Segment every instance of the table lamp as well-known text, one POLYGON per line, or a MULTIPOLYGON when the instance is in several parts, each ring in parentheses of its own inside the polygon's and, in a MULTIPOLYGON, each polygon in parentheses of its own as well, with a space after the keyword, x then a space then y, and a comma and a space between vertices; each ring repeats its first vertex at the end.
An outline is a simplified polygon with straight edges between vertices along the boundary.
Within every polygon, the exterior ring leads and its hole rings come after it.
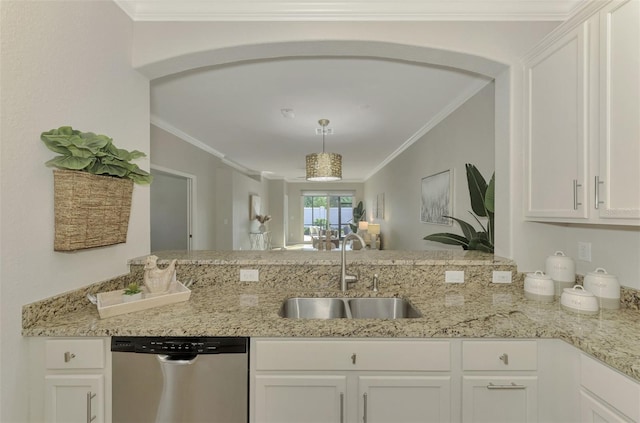
POLYGON ((371 248, 374 249, 378 249, 377 242, 377 237, 380 233, 380 224, 369 224, 368 227, 368 232, 371 236, 371 248))

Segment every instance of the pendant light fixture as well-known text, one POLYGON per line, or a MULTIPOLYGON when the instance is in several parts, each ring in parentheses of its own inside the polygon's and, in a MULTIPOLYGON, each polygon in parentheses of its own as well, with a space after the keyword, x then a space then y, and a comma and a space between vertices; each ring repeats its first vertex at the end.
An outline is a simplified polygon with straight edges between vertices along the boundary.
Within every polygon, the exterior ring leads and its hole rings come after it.
POLYGON ((336 181, 342 179, 342 158, 340 154, 325 152, 325 141, 326 127, 329 123, 329 120, 325 119, 320 119, 318 123, 322 126, 322 136, 323 144, 322 153, 314 153, 306 155, 306 180, 311 181, 336 181))

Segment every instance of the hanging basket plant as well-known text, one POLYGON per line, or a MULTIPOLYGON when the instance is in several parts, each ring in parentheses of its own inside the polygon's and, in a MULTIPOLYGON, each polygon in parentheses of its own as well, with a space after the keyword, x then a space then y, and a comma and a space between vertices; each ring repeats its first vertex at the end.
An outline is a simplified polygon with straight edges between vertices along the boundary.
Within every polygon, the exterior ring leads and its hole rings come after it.
POLYGON ((132 195, 133 183, 150 184, 153 176, 129 161, 145 157, 144 153, 137 151, 129 151, 117 148, 109 137, 92 133, 86 133, 64 126, 41 134, 41 139, 48 148, 59 155, 48 161, 45 165, 58 168, 54 171, 54 194, 55 228, 54 251, 69 251, 115 244, 126 242, 132 195))

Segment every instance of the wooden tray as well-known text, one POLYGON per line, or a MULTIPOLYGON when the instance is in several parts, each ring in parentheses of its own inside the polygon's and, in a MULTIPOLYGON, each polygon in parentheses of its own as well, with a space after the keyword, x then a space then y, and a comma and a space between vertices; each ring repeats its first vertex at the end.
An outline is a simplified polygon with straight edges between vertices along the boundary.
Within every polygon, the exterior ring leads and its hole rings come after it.
POLYGON ((153 294, 148 291, 146 287, 141 287, 143 294, 143 298, 139 300, 128 302, 123 302, 122 297, 124 290, 111 291, 97 294, 97 306, 100 318, 105 318, 127 313, 143 310, 169 304, 187 301, 190 297, 191 291, 181 283, 177 281, 171 283, 169 291, 165 293, 153 294))

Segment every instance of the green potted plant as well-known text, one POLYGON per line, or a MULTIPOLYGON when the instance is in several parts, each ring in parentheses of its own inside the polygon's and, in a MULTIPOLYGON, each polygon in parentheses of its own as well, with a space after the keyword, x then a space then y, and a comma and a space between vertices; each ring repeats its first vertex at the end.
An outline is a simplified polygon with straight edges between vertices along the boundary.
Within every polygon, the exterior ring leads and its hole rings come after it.
POLYGON ((129 284, 123 293, 123 302, 129 302, 138 300, 142 299, 142 292, 138 283, 134 282, 129 284))
POLYGON ((478 250, 491 253, 494 253, 494 230, 495 226, 494 222, 495 182, 495 172, 492 176, 488 184, 477 168, 471 164, 465 164, 466 172, 471 205, 473 212, 469 212, 480 226, 481 230, 477 230, 474 226, 461 219, 450 216, 444 216, 453 220, 458 223, 464 235, 448 233, 437 233, 426 236, 422 239, 450 245, 456 245, 460 246, 465 250, 478 250), (487 218, 486 223, 482 223, 479 217, 483 217, 487 218))
POLYGON ((48 166, 69 170, 82 171, 97 175, 106 175, 118 178, 129 179, 138 184, 150 184, 153 177, 147 172, 141 169, 130 161, 147 156, 143 153, 136 150, 130 152, 124 149, 119 149, 113 144, 113 140, 105 135, 97 135, 91 132, 82 132, 69 126, 62 127, 41 133, 41 139, 48 148, 59 155, 44 163, 48 166))
MULTIPOLYGON (((353 208, 352 219, 351 223, 349 223, 350 228, 352 232, 357 233, 359 229, 359 222, 365 220, 366 220, 366 210, 364 209, 363 202, 359 201, 357 205, 353 208)), ((364 247, 357 239, 352 240, 352 247, 354 250, 358 250, 364 247)))
POLYGON ((54 193, 55 227, 54 251, 69 251, 108 245, 126 242, 131 203, 133 184, 150 184, 153 176, 130 161, 146 156, 143 152, 126 150, 115 147, 111 138, 90 132, 81 132, 68 126, 41 133, 41 139, 46 146, 59 155, 46 162, 47 166, 55 167, 54 174, 54 193))

